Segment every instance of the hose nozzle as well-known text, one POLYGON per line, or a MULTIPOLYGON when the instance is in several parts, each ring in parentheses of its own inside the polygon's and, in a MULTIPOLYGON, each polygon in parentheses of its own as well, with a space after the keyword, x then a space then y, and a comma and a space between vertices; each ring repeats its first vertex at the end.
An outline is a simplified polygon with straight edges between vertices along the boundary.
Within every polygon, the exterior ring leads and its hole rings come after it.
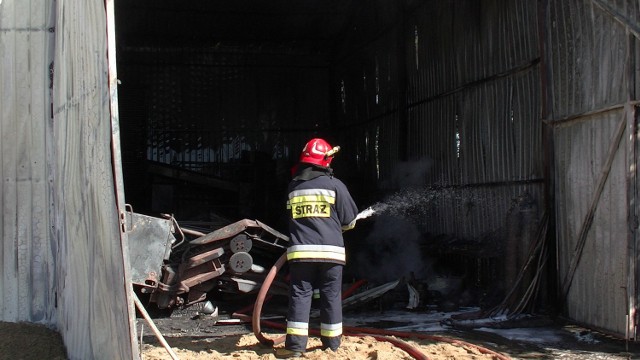
POLYGON ((332 157, 340 150, 340 146, 335 146, 335 147, 325 153, 325 159, 328 158, 332 157))

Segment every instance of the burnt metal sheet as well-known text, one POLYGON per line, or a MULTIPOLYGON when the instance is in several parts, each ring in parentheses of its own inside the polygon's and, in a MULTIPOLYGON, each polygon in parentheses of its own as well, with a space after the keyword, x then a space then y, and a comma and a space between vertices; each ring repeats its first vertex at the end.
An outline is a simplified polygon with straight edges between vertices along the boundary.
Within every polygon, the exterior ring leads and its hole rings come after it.
POLYGON ((347 298, 342 301, 342 306, 345 308, 361 305, 370 301, 374 300, 378 298, 397 287, 401 280, 395 280, 364 291, 358 293, 347 298))
POLYGON ((288 245, 289 238, 265 224, 257 220, 243 219, 227 226, 195 239, 189 242, 189 246, 196 246, 208 244, 223 240, 230 240, 235 236, 248 231, 252 240, 256 241, 256 244, 267 244, 277 249, 285 249, 288 245))
MULTIPOLYGON (((343 153, 350 165, 340 170, 353 171, 375 179, 377 188, 390 193, 398 190, 401 200, 415 202, 413 218, 429 233, 441 233, 475 239, 503 240, 513 204, 519 197, 528 194, 533 197, 539 209, 543 207, 542 127, 540 120, 540 76, 536 3, 527 1, 502 1, 492 2, 462 1, 452 2, 430 1, 415 6, 390 29, 347 55, 337 68, 334 86, 335 98, 340 100, 338 113, 344 140, 351 145, 351 151, 343 153), (413 170, 411 177, 398 175, 413 170), (408 185, 422 189, 407 191, 408 185), (401 92, 406 85, 406 98, 401 92), (487 219, 486 213, 495 214, 487 219)), ((365 195, 372 185, 363 181, 365 195)))
MULTIPOLYGON (((549 0, 547 25, 548 37, 545 45, 549 51, 553 96, 553 114, 556 119, 622 103, 627 100, 625 55, 628 41, 626 30, 609 14, 591 0, 568 1, 549 0)), ((616 9, 637 19, 638 15, 637 7, 626 1, 613 2, 603 1, 616 9)))
POLYGON ((148 216, 136 213, 127 214, 131 222, 130 222, 128 233, 129 257, 129 263, 131 267, 131 280, 134 284, 154 288, 161 279, 163 261, 168 259, 171 251, 171 246, 176 240, 172 232, 172 220, 148 216))
POLYGON ((637 299, 638 261, 636 232, 637 200, 636 190, 637 144, 632 132, 637 126, 637 117, 629 100, 634 98, 638 86, 636 80, 639 70, 636 65, 638 39, 634 37, 633 27, 639 19, 638 5, 628 1, 590 0, 570 2, 554 0, 547 3, 545 20, 547 35, 545 46, 552 108, 547 122, 553 127, 555 201, 556 207, 558 275, 564 308, 569 318, 619 336, 635 337, 637 322, 637 299))
POLYGON ((615 156, 594 211, 591 225, 585 236, 583 245, 579 243, 581 227, 588 218, 590 208, 597 191, 597 183, 602 173, 615 130, 624 119, 622 111, 611 111, 557 127, 554 131, 556 179, 556 198, 558 257, 558 275, 562 285, 568 287, 559 289, 566 298, 565 308, 569 317, 583 323, 589 324, 616 334, 625 334, 628 293, 628 263, 630 256, 628 244, 627 199, 625 146, 620 146, 613 155, 615 156), (574 266, 574 256, 580 256, 580 261, 574 266), (571 284, 565 284, 567 277, 572 277, 571 284), (582 246, 581 255, 575 252, 582 246))

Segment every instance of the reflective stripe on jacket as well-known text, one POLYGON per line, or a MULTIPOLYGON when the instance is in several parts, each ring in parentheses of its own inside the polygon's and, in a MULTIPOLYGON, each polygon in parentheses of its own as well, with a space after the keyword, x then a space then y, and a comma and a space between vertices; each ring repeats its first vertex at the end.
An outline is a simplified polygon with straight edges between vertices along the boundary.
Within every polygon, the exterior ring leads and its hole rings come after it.
POLYGON ((313 178, 292 180, 289 185, 287 206, 289 218, 290 247, 287 252, 288 261, 330 262, 344 265, 346 261, 343 236, 342 237, 343 228, 351 228, 358 213, 357 207, 346 187, 338 178, 323 174, 313 178))
POLYGON ((289 200, 286 207, 291 210, 292 219, 297 219, 307 217, 331 217, 331 205, 335 204, 336 199, 335 191, 322 189, 307 189, 303 190, 292 191, 289 195, 289 200))
POLYGON ((331 261, 346 262, 345 248, 343 247, 328 245, 293 245, 287 249, 287 260, 305 259, 312 261, 314 260, 319 261, 331 261))

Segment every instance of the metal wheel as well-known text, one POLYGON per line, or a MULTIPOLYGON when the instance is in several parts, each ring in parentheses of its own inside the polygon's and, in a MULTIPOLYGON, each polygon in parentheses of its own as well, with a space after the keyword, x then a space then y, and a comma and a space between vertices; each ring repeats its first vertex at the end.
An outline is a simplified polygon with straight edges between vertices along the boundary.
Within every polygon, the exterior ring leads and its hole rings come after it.
POLYGON ((233 272, 238 273, 243 273, 251 269, 252 263, 253 265, 253 260, 250 254, 245 252, 237 252, 230 257, 229 262, 229 266, 233 272))
POLYGON ((247 253, 251 250, 252 246, 252 240, 248 238, 249 237, 245 234, 240 234, 231 239, 230 244, 230 249, 232 253, 247 252, 247 253))

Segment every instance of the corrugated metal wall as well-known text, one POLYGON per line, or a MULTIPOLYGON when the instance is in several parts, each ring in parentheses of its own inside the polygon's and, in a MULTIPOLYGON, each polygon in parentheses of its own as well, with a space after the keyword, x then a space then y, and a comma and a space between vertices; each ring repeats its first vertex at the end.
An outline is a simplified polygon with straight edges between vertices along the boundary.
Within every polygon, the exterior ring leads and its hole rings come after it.
POLYGON ((133 204, 141 211, 171 213, 184 220, 208 220, 209 212, 230 218, 255 217, 272 224, 279 218, 282 201, 278 191, 284 191, 290 176, 289 169, 305 141, 316 133, 326 133, 330 125, 328 106, 329 87, 327 57, 322 54, 310 54, 309 50, 266 45, 254 48, 221 43, 215 46, 189 44, 181 47, 158 44, 154 46, 131 46, 123 48, 119 61, 121 99, 120 103, 123 132, 125 182, 133 204), (228 188, 243 187, 230 196, 227 188, 198 187, 169 179, 147 176, 147 168, 161 164, 190 171, 229 183, 228 188), (147 199, 161 197, 167 201, 146 205, 147 199), (157 192, 161 182, 171 193, 162 195, 157 192), (243 198, 252 200, 253 206, 246 209, 243 198))
POLYGON ((110 95, 108 77, 105 1, 24 1, 2 0, 0 4, 0 54, 2 61, 0 96, 2 161, 1 166, 3 215, 0 223, 2 264, 0 283, 0 320, 38 322, 57 329, 62 333, 70 359, 124 359, 138 357, 130 321, 133 315, 127 296, 128 292, 114 185, 111 145, 110 95))
POLYGON ((214 164, 218 165, 240 160, 244 151, 263 151, 269 159, 282 157, 281 151, 288 152, 286 136, 293 132, 327 127, 328 116, 326 107, 328 90, 326 62, 322 63, 316 58, 306 57, 295 65, 285 54, 277 55, 251 54, 251 50, 244 49, 235 53, 231 50, 193 47, 171 48, 125 48, 120 72, 130 80, 121 86, 131 98, 122 99, 126 110, 140 109, 140 119, 127 112, 128 127, 135 125, 147 131, 146 159, 169 164, 179 164, 192 170, 215 173, 221 169, 203 169, 202 166, 214 164))
POLYGON ((50 100, 52 81, 50 74, 53 58, 55 11, 52 2, 35 0, 31 1, 4 1, 0 3, 0 55, 2 67, 0 74, 0 142, 1 150, 0 177, 3 181, 0 196, 3 217, 0 223, 0 233, 2 237, 0 244, 0 319, 7 321, 29 321, 50 324, 56 321, 55 303, 56 259, 57 251, 51 227, 54 222, 50 219, 51 201, 50 188, 53 180, 46 154, 51 140, 50 123, 51 113, 50 100))
POLYGON ((545 7, 546 48, 550 87, 549 123, 554 127, 553 138, 555 157, 555 195, 557 228, 559 292, 567 315, 572 319, 619 335, 635 337, 633 324, 634 310, 637 305, 637 271, 634 267, 638 257, 636 233, 637 223, 636 195, 637 135, 637 111, 630 101, 636 99, 637 58, 638 40, 636 31, 640 16, 636 2, 603 0, 566 1, 552 0, 545 7))
POLYGON ((499 242, 504 240, 508 215, 519 197, 529 193, 542 208, 542 152, 539 95, 539 63, 536 2, 527 1, 442 1, 408 2, 405 9, 398 3, 378 1, 376 6, 364 6, 356 32, 351 34, 350 41, 360 41, 366 44, 363 48, 345 52, 345 58, 340 64, 334 89, 342 103, 337 126, 349 131, 348 139, 358 144, 358 152, 352 160, 356 165, 351 168, 366 171, 377 180, 377 186, 392 192, 403 186, 398 178, 398 168, 407 164, 426 169, 421 184, 428 198, 417 217, 425 232, 475 240, 489 238, 499 242), (379 34, 368 41, 361 40, 368 33, 379 34))
MULTIPOLYGON (((424 232, 505 244, 509 218, 522 198, 529 195, 543 211, 542 116, 553 129, 559 282, 571 278, 566 294, 567 313, 572 319, 622 335, 630 328, 626 316, 634 317, 637 295, 635 222, 626 221, 636 217, 636 139, 636 111, 633 102, 638 89, 636 63, 639 12, 632 0, 543 0, 544 19, 538 18, 538 2, 521 0, 395 1, 377 0, 356 5, 355 24, 345 31, 342 47, 331 67, 324 57, 317 66, 284 66, 277 60, 204 47, 185 53, 185 48, 131 48, 127 71, 153 70, 138 83, 123 82, 121 89, 130 101, 122 103, 133 121, 126 134, 146 139, 129 159, 167 156, 172 147, 172 126, 181 126, 181 147, 169 161, 191 162, 209 155, 221 164, 233 158, 222 150, 225 140, 222 124, 246 137, 253 148, 272 154, 282 136, 295 154, 309 135, 331 129, 337 143, 345 149, 338 166, 361 194, 377 188, 393 193, 402 186, 397 170, 408 165, 425 172, 420 180, 422 208, 414 214, 424 232), (546 74, 541 76, 538 21, 543 20, 546 74), (202 97, 181 96, 184 89, 202 91, 202 97), (572 268, 582 241, 585 245, 572 277, 572 268), (327 114, 326 102, 333 101, 335 114, 327 114), (540 104, 550 104, 543 114, 540 104)), ((72 358, 135 358, 130 326, 131 314, 127 297, 109 144, 111 138, 104 2, 57 1, 53 2, 1 0, 0 5, 0 81, 3 220, 0 224, 2 265, 0 315, 3 320, 41 322, 60 328, 72 358)))
POLYGON ((121 341, 125 336, 131 339, 130 319, 134 317, 130 310, 127 293, 131 290, 126 280, 112 165, 110 97, 108 72, 105 3, 101 1, 69 1, 57 3, 56 35, 53 98, 54 177, 53 186, 53 201, 56 221, 54 229, 58 244, 57 281, 60 307, 58 323, 72 358, 82 359, 99 358, 109 359, 134 357, 138 350, 133 347, 134 341, 121 341))

